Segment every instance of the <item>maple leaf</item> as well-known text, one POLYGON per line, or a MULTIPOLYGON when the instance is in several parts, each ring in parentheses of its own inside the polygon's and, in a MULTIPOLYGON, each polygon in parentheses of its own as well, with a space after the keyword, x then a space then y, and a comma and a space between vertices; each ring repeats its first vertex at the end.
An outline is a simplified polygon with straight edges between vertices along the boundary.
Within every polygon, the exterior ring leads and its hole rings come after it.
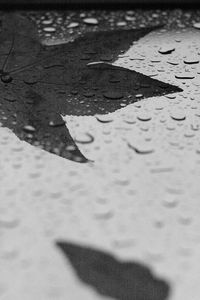
POLYGON ((0 109, 0 121, 2 125, 10 129, 22 140, 63 157, 81 162, 88 161, 81 153, 71 136, 62 117, 64 115, 90 115, 111 113, 121 108, 121 103, 127 105, 148 97, 158 96, 181 91, 178 87, 164 83, 134 71, 112 65, 119 55, 128 50, 132 43, 159 27, 158 26, 131 30, 118 30, 102 32, 91 32, 68 43, 50 46, 43 45, 39 39, 36 28, 30 20, 17 14, 6 14, 2 20, 2 28, 0 34, 0 94, 1 98, 0 109), (140 98, 136 97, 138 93, 143 95, 140 98), (100 61, 104 63, 91 63, 100 61))
POLYGON ((85 283, 94 287, 100 294, 122 300, 162 300, 167 299, 169 292, 169 285, 163 280, 156 278, 148 268, 138 263, 128 261, 122 262, 111 255, 107 253, 86 247, 76 245, 71 243, 61 242, 57 242, 57 246, 62 250, 67 257, 74 268, 79 278, 85 283))

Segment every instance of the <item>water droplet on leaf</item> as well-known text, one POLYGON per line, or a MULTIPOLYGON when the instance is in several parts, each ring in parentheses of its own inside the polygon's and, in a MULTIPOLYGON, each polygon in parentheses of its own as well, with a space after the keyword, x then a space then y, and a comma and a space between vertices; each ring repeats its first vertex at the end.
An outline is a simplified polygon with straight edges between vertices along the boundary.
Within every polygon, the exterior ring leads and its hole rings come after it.
POLYGON ((33 126, 29 125, 25 125, 23 128, 24 131, 30 133, 32 133, 36 131, 36 130, 33 126))
POLYGON ((123 98, 125 96, 119 91, 111 91, 113 90, 105 92, 104 91, 103 95, 105 98, 114 100, 118 100, 123 98))
POLYGON ((49 33, 54 33, 56 30, 56 28, 51 26, 52 27, 45 27, 44 26, 43 31, 49 33))
POLYGON ((72 22, 66 27, 69 28, 77 28, 79 25, 79 23, 77 22, 72 22))
POLYGON ((95 18, 84 18, 83 20, 85 24, 90 25, 97 25, 98 24, 98 20, 95 18))
POLYGON ((193 27, 196 29, 200 29, 200 23, 197 22, 193 24, 193 27))

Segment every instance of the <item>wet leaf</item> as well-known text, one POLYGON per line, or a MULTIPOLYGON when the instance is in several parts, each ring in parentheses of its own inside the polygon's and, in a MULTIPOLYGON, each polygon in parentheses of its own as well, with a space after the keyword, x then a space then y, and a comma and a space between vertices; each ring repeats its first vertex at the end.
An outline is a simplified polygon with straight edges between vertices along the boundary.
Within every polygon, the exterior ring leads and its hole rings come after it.
POLYGON ((8 14, 2 20, 2 29, 0 33, 0 92, 1 98, 0 115, 5 117, 0 119, 2 124, 12 130, 19 138, 28 142, 33 145, 38 145, 48 151, 66 158, 82 162, 88 161, 81 153, 71 136, 61 117, 67 115, 104 115, 121 108, 121 103, 125 106, 145 98, 181 91, 178 87, 160 82, 142 74, 112 65, 119 55, 128 50, 134 41, 139 39, 158 27, 143 28, 134 30, 122 30, 103 32, 92 32, 69 43, 51 46, 45 46, 40 41, 35 26, 27 19, 17 14, 8 14), (31 137, 24 128, 34 128, 31 137), (101 60, 109 58, 109 64, 101 60))
POLYGON ((94 287, 101 295, 112 297, 115 299, 124 300, 162 300, 167 299, 169 292, 169 286, 164 280, 156 278, 148 268, 138 263, 129 261, 123 262, 119 260, 107 253, 93 249, 65 242, 58 242, 57 244, 67 257, 74 268, 79 278, 85 283, 94 287))

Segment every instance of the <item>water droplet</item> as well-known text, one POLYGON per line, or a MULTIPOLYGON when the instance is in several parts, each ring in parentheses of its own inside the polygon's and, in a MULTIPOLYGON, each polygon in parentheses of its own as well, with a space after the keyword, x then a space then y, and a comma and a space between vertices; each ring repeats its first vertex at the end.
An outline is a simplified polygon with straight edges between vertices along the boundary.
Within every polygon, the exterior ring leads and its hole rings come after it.
POLYGON ((125 18, 126 21, 135 21, 135 16, 132 16, 126 15, 125 18))
MULTIPOLYGON (((135 97, 136 99, 140 99, 144 97, 144 95, 142 94, 136 94, 135 97)), ((143 85, 143 87, 144 87, 144 86, 143 85)))
POLYGON ((195 78, 195 75, 189 72, 181 72, 177 74, 174 76, 178 79, 191 79, 195 78))
POLYGON ((77 28, 79 25, 79 23, 77 22, 72 22, 66 27, 69 28, 77 28))
POLYGON ((105 98, 114 100, 118 100, 123 98, 125 96, 119 91, 106 91, 108 92, 104 92, 103 95, 105 98))
POLYGON ((99 65, 100 64, 104 65, 105 63, 101 61, 93 61, 95 62, 91 62, 87 64, 88 67, 91 66, 99 65))
POLYGON ((43 21, 42 19, 42 24, 45 25, 49 25, 53 23, 53 19, 44 19, 43 21))
POLYGON ((87 133, 79 133, 76 135, 75 142, 77 143, 84 144, 88 144, 93 142, 94 140, 94 138, 91 134, 87 133))
POLYGON ((116 25, 120 27, 126 26, 128 24, 124 21, 120 21, 119 23, 118 21, 116 25))
POLYGON ((176 99, 176 95, 172 94, 170 95, 165 95, 166 98, 171 99, 176 99))
POLYGON ((96 118, 99 122, 104 123, 109 123, 113 121, 113 119, 109 114, 107 115, 95 115, 96 118))
POLYGON ((157 58, 155 58, 151 59, 151 62, 154 63, 160 63, 161 61, 161 60, 157 58))
POLYGON ((175 59, 172 58, 168 60, 167 63, 174 66, 179 65, 179 61, 175 59))
POLYGON ((98 204, 96 205, 95 205, 93 213, 96 219, 100 219, 107 220, 113 217, 114 213, 112 209, 108 206, 103 204, 98 204))
POLYGON ((54 33, 56 30, 56 28, 51 26, 47 27, 45 27, 44 26, 43 31, 49 33, 54 33))
POLYGON ((193 24, 193 27, 196 29, 200 29, 200 23, 197 22, 193 24))
POLYGON ((57 118, 52 119, 49 123, 49 126, 53 127, 57 127, 64 126, 65 125, 65 121, 59 117, 57 118))
POLYGON ((97 19, 95 18, 84 18, 83 20, 85 24, 90 25, 97 25, 99 23, 97 19))
POLYGON ((149 113, 144 111, 145 112, 141 112, 141 113, 137 115, 138 120, 142 121, 146 121, 144 122, 149 121, 150 121, 152 117, 151 116, 149 113))
POLYGON ((174 108, 170 113, 171 118, 174 120, 178 121, 182 121, 186 119, 185 111, 181 109, 176 109, 174 108))
POLYGON ((163 46, 157 51, 161 54, 165 54, 163 55, 170 54, 174 51, 175 51, 175 48, 173 46, 167 45, 165 46, 163 46))
POLYGON ((190 129, 187 129, 184 134, 185 137, 190 138, 195 136, 195 134, 194 130, 190 129))
POLYGON ((33 126, 29 125, 25 125, 23 128, 24 131, 30 133, 32 133, 36 131, 36 130, 33 126))
POLYGON ((185 58, 184 61, 185 64, 198 64, 199 62, 199 60, 197 56, 189 56, 185 58))
POLYGON ((154 152, 154 149, 151 143, 147 142, 142 142, 144 143, 140 142, 141 143, 137 144, 133 142, 128 142, 128 147, 133 150, 138 154, 150 154, 154 152))
POLYGON ((136 119, 135 115, 127 115, 123 116, 123 121, 128 124, 135 124, 137 120, 136 119))
POLYGON ((85 91, 87 92, 83 92, 83 96, 87 98, 90 98, 95 96, 95 93, 92 91, 85 91))

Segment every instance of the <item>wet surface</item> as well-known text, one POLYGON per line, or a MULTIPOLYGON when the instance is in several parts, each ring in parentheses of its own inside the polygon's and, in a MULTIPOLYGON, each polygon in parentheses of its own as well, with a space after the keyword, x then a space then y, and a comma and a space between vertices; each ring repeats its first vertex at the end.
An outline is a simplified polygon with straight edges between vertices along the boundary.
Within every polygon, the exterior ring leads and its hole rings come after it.
MULTIPOLYGON (((156 80, 139 73, 124 68, 110 65, 117 59, 118 55, 128 51, 133 43, 153 30, 159 30, 160 26, 131 30, 117 30, 88 33, 72 42, 55 46, 43 47, 38 38, 36 28, 28 19, 16 14, 11 14, 4 17, 2 21, 2 30, 0 38, 2 42, 0 49, 1 57, 1 93, 5 101, 1 103, 1 112, 4 116, 2 124, 12 130, 17 136, 33 145, 37 145, 48 151, 69 159, 80 162, 87 162, 87 158, 82 155, 62 120, 62 115, 90 115, 111 113, 127 105, 148 97, 157 96, 175 92, 183 91, 179 88, 156 80), (103 60, 109 61, 109 63, 103 62, 103 60)), ((87 18, 83 20, 87 24, 96 25, 93 18, 87 18)), ((55 32, 51 27, 45 27, 45 32, 55 32)))
MULTIPOLYGON (((0 58, 2 69, 0 90, 2 107, 0 134, 0 236, 1 240, 0 255, 1 276, 0 281, 0 295, 3 300, 17 299, 24 300, 47 299, 85 299, 89 300, 108 299, 108 293, 104 296, 93 288, 93 284, 80 279, 76 265, 70 256, 70 249, 79 256, 80 250, 92 251, 99 255, 109 253, 109 262, 114 262, 116 268, 122 269, 126 260, 149 274, 149 283, 163 282, 167 287, 163 295, 172 300, 199 299, 199 267, 198 262, 200 258, 199 211, 200 138, 199 67, 200 48, 199 11, 136 11, 100 12, 94 11, 23 13, 33 20, 36 27, 31 26, 30 31, 37 29, 43 45, 54 45, 49 48, 28 39, 28 56, 14 53, 6 63, 13 41, 13 25, 2 32, 3 45, 0 58), (41 134, 48 128, 52 134, 52 141, 63 129, 63 136, 72 138, 68 145, 67 153, 73 152, 72 156, 62 155, 66 158, 83 157, 88 159, 84 165, 62 158, 60 144, 55 141, 54 155, 49 154, 53 148, 41 144, 42 138, 33 146, 34 135, 38 135, 39 122, 46 118, 46 108, 34 117, 34 122, 23 122, 25 113, 32 115, 34 103, 42 103, 45 97, 52 99, 52 90, 38 83, 38 72, 56 84, 55 102, 60 109, 59 99, 71 99, 68 113, 64 110, 62 118, 53 111, 41 134), (87 66, 84 76, 89 84, 85 90, 86 82, 71 78, 75 85, 68 95, 59 84, 63 73, 62 60, 75 58, 73 51, 60 57, 60 65, 52 59, 45 61, 44 70, 37 69, 38 65, 19 74, 6 73, 16 63, 21 66, 34 58, 39 46, 44 51, 58 52, 59 47, 66 47, 65 43, 70 41, 76 51, 80 67, 87 66), (96 57, 94 51, 78 51, 85 42, 84 36, 105 40, 97 32, 118 30, 122 33, 128 30, 149 28, 160 24, 164 26, 139 36, 132 46, 130 39, 119 55, 120 44, 113 58, 109 45, 96 57), (94 78, 99 82, 100 88, 105 85, 121 87, 106 90, 100 95, 101 105, 93 103, 97 90, 91 90, 94 78), (23 93, 18 96, 18 91, 9 88, 18 79, 17 87, 23 93), (139 87, 132 86, 130 81, 141 78, 139 87), (19 99, 24 99, 30 109, 26 110, 24 105, 19 106, 19 99), (123 81, 123 71, 130 80, 123 81), (62 241, 59 248, 55 246, 56 241, 62 241), (17 109, 23 113, 15 118, 17 109), (20 129, 14 134, 10 129, 20 129), (166 94, 164 87, 170 87, 166 94), (119 85, 119 76, 123 83, 119 85), (12 115, 12 125, 9 119, 12 115)), ((98 288, 101 292, 105 282, 97 280, 98 288)), ((73 74, 77 73, 74 62, 69 64, 73 74)), ((15 52, 19 51, 24 38, 21 38, 15 52)), ((111 299, 123 296, 110 295, 111 299)), ((89 266, 83 266, 84 274, 89 266)), ((21 24, 23 32, 28 30, 21 24)), ((119 290, 115 284, 114 291, 119 290)))

